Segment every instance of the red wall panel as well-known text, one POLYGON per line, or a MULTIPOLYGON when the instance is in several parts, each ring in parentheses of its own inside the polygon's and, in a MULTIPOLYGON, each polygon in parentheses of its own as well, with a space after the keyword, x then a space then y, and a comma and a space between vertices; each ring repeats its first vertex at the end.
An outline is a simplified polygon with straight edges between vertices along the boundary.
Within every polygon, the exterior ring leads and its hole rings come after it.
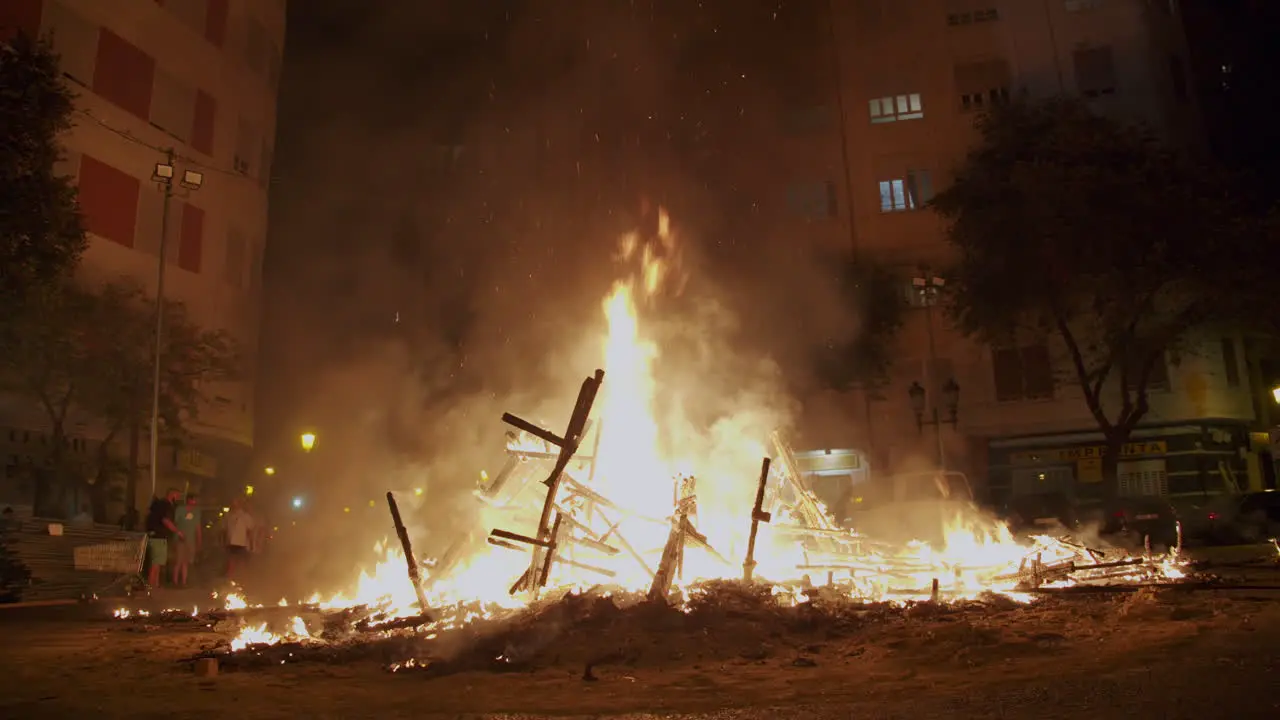
POLYGON ((215 122, 216 116, 216 100, 202 90, 198 90, 196 97, 193 124, 191 135, 191 146, 206 155, 212 155, 213 151, 215 122))
POLYGON ((86 154, 81 157, 79 181, 79 201, 86 228, 90 232, 127 247, 133 247, 138 203, 141 184, 138 179, 86 154))
POLYGON ((101 29, 93 84, 94 92, 144 120, 149 119, 155 68, 155 62, 153 58, 135 46, 106 29, 101 29))
POLYGON ((205 214, 202 209, 188 202, 183 207, 178 260, 179 268, 198 274, 201 270, 203 249, 202 245, 205 214))
POLYGON ((0 42, 7 41, 17 35, 20 31, 34 38, 39 34, 42 11, 42 0, 0 0, 0 42))
POLYGON ((205 33, 208 40, 216 46, 222 47, 225 41, 229 10, 229 0, 208 0, 207 5, 205 33))

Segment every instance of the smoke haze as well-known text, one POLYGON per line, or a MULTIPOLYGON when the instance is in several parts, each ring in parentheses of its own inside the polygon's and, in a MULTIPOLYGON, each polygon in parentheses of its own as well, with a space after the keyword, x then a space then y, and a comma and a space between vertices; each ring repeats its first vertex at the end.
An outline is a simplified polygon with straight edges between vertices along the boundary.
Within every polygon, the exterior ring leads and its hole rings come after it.
POLYGON ((330 567, 367 558, 368 547, 391 531, 380 495, 387 489, 403 490, 425 555, 439 553, 457 533, 476 526, 478 509, 471 496, 480 470, 496 471, 502 460, 504 410, 562 431, 582 379, 600 365, 604 323, 601 302, 614 281, 631 271, 615 262, 618 237, 642 224, 645 203, 665 205, 681 232, 688 289, 645 318, 661 350, 658 375, 665 388, 661 421, 678 457, 701 457, 707 472, 744 481, 718 491, 749 498, 763 449, 742 451, 743 439, 763 441, 774 427, 794 424, 801 412, 796 399, 814 388, 807 366, 814 345, 857 332, 856 316, 842 306, 831 274, 803 236, 785 237, 781 150, 743 141, 776 120, 786 89, 767 75, 789 49, 762 41, 807 20, 781 16, 776 3, 742 2, 369 2, 309 0, 292 4, 266 271, 268 299, 259 403, 259 454, 283 468, 273 513, 288 515, 280 498, 305 492, 309 514, 298 523, 296 574, 314 583, 330 567), (293 457, 300 427, 314 427, 320 439, 313 457, 293 457), (328 552, 314 552, 315 536, 333 537, 328 552))

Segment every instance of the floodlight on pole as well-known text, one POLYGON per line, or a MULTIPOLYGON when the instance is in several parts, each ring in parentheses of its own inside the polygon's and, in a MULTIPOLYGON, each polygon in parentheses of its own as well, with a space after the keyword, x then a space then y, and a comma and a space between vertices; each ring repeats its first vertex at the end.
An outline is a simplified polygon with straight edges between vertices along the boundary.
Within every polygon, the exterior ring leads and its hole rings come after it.
MULTIPOLYGON (((150 472, 151 494, 154 498, 158 487, 159 423, 160 394, 163 356, 164 304, 165 276, 171 202, 174 192, 173 186, 176 173, 175 164, 176 154, 173 148, 165 149, 165 160, 155 165, 152 179, 163 186, 163 197, 158 255, 155 309, 155 333, 154 342, 152 403, 150 422, 150 472)), ((180 185, 187 190, 198 190, 203 182, 203 173, 188 170, 183 173, 180 185)), ((136 501, 136 497, 128 499, 131 505, 136 501)))
POLYGON ((196 190, 202 187, 204 179, 204 174, 200 172, 191 170, 186 170, 183 175, 181 186, 189 190, 196 190))
POLYGON ((925 386, 917 381, 912 384, 908 391, 910 404, 917 423, 918 431, 923 432, 924 425, 932 425, 934 429, 938 470, 946 470, 945 446, 941 432, 941 425, 945 423, 955 427, 958 419, 959 386, 953 378, 948 378, 944 384, 939 384, 941 378, 937 377, 937 361, 934 328, 933 307, 939 300, 946 283, 946 279, 931 272, 927 266, 921 265, 918 274, 912 278, 911 283, 925 312, 925 319, 928 344, 928 357, 925 369, 925 386), (927 386, 937 391, 941 397, 933 397, 927 402, 927 386), (940 411, 939 403, 945 405, 946 418, 940 411), (930 420, 925 419, 926 413, 931 416, 930 420))

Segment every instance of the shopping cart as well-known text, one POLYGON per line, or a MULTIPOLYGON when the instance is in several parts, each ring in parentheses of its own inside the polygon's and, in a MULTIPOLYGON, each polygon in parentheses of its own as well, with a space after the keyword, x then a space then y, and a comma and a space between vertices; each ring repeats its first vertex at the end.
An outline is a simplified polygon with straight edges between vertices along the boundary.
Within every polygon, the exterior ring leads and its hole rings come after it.
POLYGON ((119 586, 123 586, 127 594, 140 590, 149 590, 142 573, 147 547, 147 537, 143 535, 137 538, 75 547, 73 551, 74 557, 74 568, 79 571, 86 571, 118 575, 105 586, 93 590, 93 595, 101 595, 119 586))

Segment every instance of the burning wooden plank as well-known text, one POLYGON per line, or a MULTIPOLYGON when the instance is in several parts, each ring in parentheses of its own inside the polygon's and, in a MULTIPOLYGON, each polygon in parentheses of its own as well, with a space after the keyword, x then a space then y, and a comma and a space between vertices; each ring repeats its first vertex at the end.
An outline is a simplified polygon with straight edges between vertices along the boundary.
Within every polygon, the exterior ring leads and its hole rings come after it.
POLYGON ((414 557, 410 540, 405 526, 403 522, 393 493, 388 490, 386 497, 393 520, 394 526, 406 560, 409 579, 415 591, 421 614, 426 614, 429 608, 422 585, 418 566, 414 557))
POLYGON ((759 523, 771 521, 771 515, 763 510, 763 506, 771 460, 768 456, 762 460, 762 469, 758 483, 757 492, 752 512, 746 557, 743 566, 744 573, 743 577, 745 582, 751 582, 756 565, 755 552, 759 523))

